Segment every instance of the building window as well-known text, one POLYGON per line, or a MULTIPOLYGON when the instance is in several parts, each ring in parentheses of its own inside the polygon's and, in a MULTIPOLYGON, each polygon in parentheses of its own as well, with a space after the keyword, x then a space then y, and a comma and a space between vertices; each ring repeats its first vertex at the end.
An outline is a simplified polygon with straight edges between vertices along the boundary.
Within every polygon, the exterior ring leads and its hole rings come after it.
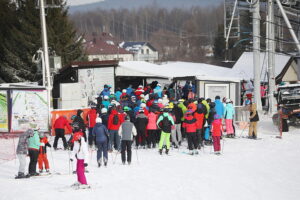
POLYGON ((141 50, 141 54, 144 54, 144 50, 142 48, 141 50))
POLYGON ((149 54, 149 49, 148 50, 147 48, 146 53, 149 54))

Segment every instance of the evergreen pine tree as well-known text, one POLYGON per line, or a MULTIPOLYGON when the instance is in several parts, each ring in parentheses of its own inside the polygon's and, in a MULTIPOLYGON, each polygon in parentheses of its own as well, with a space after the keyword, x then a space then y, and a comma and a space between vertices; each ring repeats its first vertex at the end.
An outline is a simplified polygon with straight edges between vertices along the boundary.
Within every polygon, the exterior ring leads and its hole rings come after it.
MULTIPOLYGON (((1 28, 0 37, 0 82, 36 81, 41 79, 41 74, 38 74, 38 70, 36 64, 32 62, 32 56, 42 47, 40 18, 36 0, 17 0, 15 4, 8 0, 0 0, 0 24, 1 28)), ((53 1, 60 7, 46 9, 46 16, 48 39, 48 45, 52 52, 55 51, 57 55, 62 57, 62 63, 63 65, 75 60, 83 59, 82 38, 77 36, 76 32, 68 18, 68 11, 65 4, 62 0, 53 1)))

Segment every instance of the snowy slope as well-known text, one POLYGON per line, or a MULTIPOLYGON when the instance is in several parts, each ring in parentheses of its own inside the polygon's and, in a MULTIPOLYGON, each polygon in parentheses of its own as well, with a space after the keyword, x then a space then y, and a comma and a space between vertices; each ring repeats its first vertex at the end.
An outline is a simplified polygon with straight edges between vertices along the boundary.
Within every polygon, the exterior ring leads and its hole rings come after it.
MULTIPOLYGON (((110 162, 107 168, 97 168, 95 159, 96 153, 92 154, 93 159, 88 168, 91 172, 87 174, 88 183, 92 186, 92 190, 73 190, 68 187, 77 180, 75 175, 55 175, 48 177, 39 177, 22 180, 13 179, 18 167, 18 161, 11 161, 0 165, 0 199, 20 199, 24 200, 47 199, 86 199, 107 199, 111 200, 118 199, 126 200, 145 199, 162 199, 166 200, 185 199, 203 200, 218 199, 257 200, 262 199, 283 200, 281 199, 295 200, 300 198, 300 162, 299 149, 300 135, 299 130, 292 127, 290 133, 285 133, 283 139, 276 139, 277 131, 269 120, 260 123, 259 136, 263 139, 255 141, 243 138, 225 140, 223 156, 217 156, 210 153, 212 147, 207 147, 197 156, 191 156, 180 153, 187 149, 171 150, 171 156, 159 156, 156 150, 138 150, 139 163, 137 162, 136 151, 133 151, 132 166, 122 166, 119 155, 116 162, 113 166, 112 159, 115 153, 109 155, 110 162)), ((54 164, 49 150, 48 157, 53 170, 63 173, 68 173, 68 153, 64 151, 53 152, 54 164)), ((238 130, 237 137, 242 132, 238 130)))

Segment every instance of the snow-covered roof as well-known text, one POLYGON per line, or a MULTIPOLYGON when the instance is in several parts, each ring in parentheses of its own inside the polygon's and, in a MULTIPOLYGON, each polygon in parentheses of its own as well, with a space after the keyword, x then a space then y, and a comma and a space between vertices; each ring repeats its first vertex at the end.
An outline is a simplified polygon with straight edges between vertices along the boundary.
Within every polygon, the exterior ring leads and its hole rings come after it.
POLYGON ((207 80, 230 81, 234 82, 242 80, 241 79, 231 76, 231 69, 218 66, 201 63, 177 62, 168 62, 160 65, 146 62, 142 61, 129 61, 127 62, 120 62, 118 67, 116 71, 116 76, 136 76, 136 74, 140 74, 140 76, 146 76, 166 78, 173 79, 171 78, 186 77, 195 77, 200 80, 207 80))
MULTIPOLYGON (((244 52, 235 64, 232 69, 232 74, 234 77, 238 77, 245 80, 253 79, 253 52, 244 52)), ((290 56, 278 54, 275 54, 275 76, 277 76, 283 69, 289 61, 289 59, 292 57, 290 56)), ((267 53, 260 53, 260 58, 261 68, 260 73, 261 81, 267 81, 267 77, 266 73, 267 69, 268 59, 267 53)))

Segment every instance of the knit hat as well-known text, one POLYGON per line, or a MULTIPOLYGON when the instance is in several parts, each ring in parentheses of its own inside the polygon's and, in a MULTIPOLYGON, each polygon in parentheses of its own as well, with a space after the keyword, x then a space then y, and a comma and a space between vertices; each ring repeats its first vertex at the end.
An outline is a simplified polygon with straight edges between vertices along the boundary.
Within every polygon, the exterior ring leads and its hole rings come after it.
POLYGON ((104 97, 105 100, 108 100, 109 98, 106 94, 104 97))
POLYGON ((127 91, 128 90, 124 89, 123 88, 122 93, 126 93, 127 91))
POLYGON ((98 117, 96 119, 96 123, 102 123, 102 119, 98 117))
POLYGON ((231 101, 228 97, 228 99, 226 99, 226 103, 231 103, 231 101))

